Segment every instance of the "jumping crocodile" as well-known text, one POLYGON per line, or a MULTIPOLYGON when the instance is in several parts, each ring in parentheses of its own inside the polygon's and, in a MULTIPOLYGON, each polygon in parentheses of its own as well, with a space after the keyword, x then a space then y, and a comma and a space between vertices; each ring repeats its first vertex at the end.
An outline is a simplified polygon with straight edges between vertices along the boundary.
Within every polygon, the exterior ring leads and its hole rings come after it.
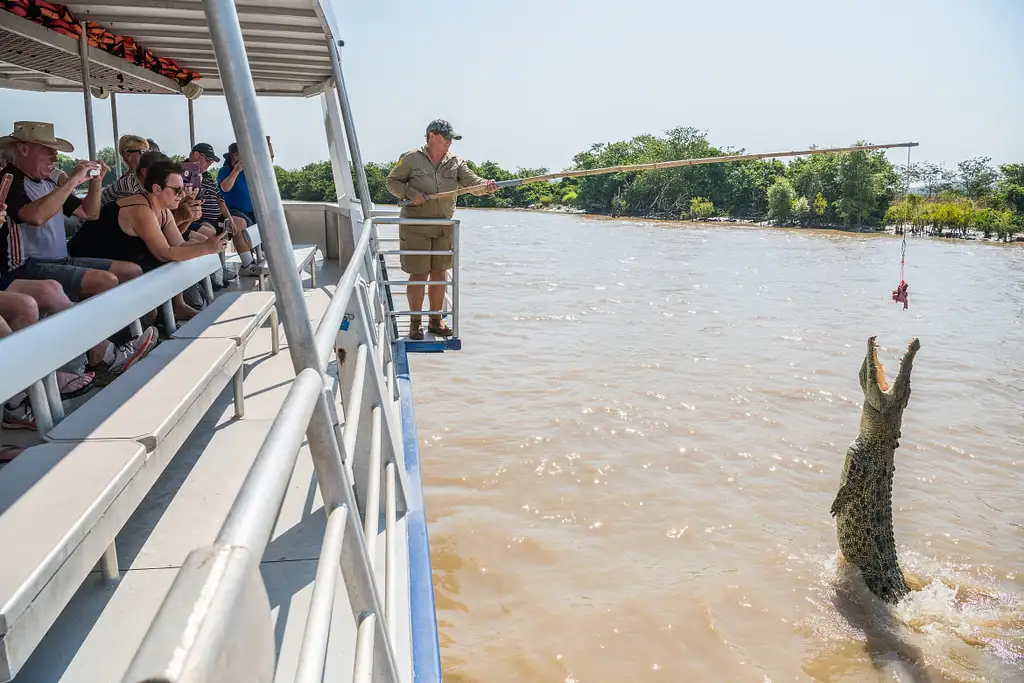
POLYGON ((899 565, 893 532, 891 494, 894 469, 894 456, 901 433, 902 416, 910 395, 910 378, 913 360, 921 345, 916 338, 911 341, 892 386, 887 385, 882 366, 878 359, 875 337, 871 337, 860 372, 860 382, 865 397, 858 435, 848 449, 838 491, 830 511, 836 519, 839 548, 846 560, 859 569, 866 585, 881 600, 894 604, 910 592, 905 576, 899 565))

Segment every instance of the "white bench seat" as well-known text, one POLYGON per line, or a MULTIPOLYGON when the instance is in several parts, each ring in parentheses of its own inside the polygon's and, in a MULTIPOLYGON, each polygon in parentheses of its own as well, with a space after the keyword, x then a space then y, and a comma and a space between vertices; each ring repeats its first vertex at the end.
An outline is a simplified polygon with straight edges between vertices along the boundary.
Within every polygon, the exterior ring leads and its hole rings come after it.
POLYGON ((0 548, 4 549, 0 566, 0 680, 9 680, 20 668, 101 557, 112 545, 115 537, 145 492, 138 493, 134 505, 114 505, 146 463, 146 450, 140 443, 128 441, 116 442, 91 441, 83 443, 44 444, 26 449, 0 472, 0 548))
MULTIPOLYGON (((151 453, 160 448, 172 454, 177 451, 241 365, 241 353, 232 339, 173 339, 161 343, 131 369, 104 388, 103 392, 84 404, 46 434, 44 438, 52 442, 96 440, 131 440, 139 442, 151 453)), ((241 397, 236 395, 236 408, 241 397)))
MULTIPOLYGON (((296 269, 301 272, 308 267, 310 271, 311 281, 311 286, 316 288, 316 262, 315 257, 318 250, 318 245, 310 245, 300 244, 293 246, 293 254, 295 261, 296 269)), ((255 251, 260 262, 259 289, 266 291, 266 280, 271 274, 269 265, 263 259, 262 242, 257 225, 253 225, 246 228, 245 233, 250 244, 255 251)), ((240 257, 236 254, 226 258, 226 262, 241 263, 240 257)))
MULTIPOLYGON (((269 316, 271 323, 272 355, 278 355, 280 348, 280 332, 276 304, 276 295, 272 292, 259 291, 255 292, 232 292, 221 295, 214 302, 172 335, 175 339, 227 339, 233 341, 239 349, 239 358, 244 359, 245 347, 249 340, 269 316)), ((235 373, 235 413, 238 418, 244 417, 244 377, 245 367, 243 359, 235 373)))
POLYGON ((279 323, 276 310, 276 295, 272 292, 230 292, 222 294, 194 318, 185 324, 171 336, 176 339, 232 339, 238 347, 243 347, 265 321, 270 318, 273 341, 274 355, 279 351, 279 323))
MULTIPOLYGON (((161 343, 143 359, 42 436, 49 443, 26 450, 0 472, 0 541, 7 550, 0 565, 0 612, 3 634, 0 643, 0 682, 16 674, 98 561, 107 579, 119 575, 115 538, 163 471, 241 365, 242 352, 233 339, 207 339, 174 339, 161 343)), ((236 408, 241 403, 236 387, 236 408)))

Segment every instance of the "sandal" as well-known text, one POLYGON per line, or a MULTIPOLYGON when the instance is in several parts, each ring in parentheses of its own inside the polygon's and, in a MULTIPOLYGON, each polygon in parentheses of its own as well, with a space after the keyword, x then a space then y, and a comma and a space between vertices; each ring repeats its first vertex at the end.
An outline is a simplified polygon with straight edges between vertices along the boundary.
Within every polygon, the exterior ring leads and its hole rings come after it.
POLYGON ((11 445, 0 445, 0 464, 7 464, 13 461, 24 450, 22 447, 11 445))
POLYGON ((453 335, 453 330, 443 321, 431 321, 428 326, 427 331, 435 335, 445 337, 453 335))
POLYGON ((4 403, 2 421, 0 424, 4 429, 19 430, 36 430, 35 419, 30 400, 26 395, 23 399, 14 404, 8 403, 4 403))
POLYGON ((56 374, 62 400, 66 400, 78 397, 87 393, 94 388, 93 383, 95 377, 95 373, 90 371, 79 375, 77 374, 58 371, 56 374))
POLYGON ((419 341, 424 339, 424 334, 422 329, 419 325, 415 327, 410 329, 407 337, 411 340, 419 341))

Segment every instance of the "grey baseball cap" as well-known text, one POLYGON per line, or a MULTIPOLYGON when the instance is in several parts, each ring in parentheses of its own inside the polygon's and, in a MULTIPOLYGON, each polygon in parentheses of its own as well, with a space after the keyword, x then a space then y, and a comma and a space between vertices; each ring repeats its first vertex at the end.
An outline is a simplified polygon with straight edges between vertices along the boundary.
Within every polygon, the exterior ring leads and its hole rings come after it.
POLYGON ((445 120, 438 119, 431 122, 426 129, 427 134, 434 132, 452 140, 461 140, 462 136, 455 133, 454 129, 451 123, 445 120))

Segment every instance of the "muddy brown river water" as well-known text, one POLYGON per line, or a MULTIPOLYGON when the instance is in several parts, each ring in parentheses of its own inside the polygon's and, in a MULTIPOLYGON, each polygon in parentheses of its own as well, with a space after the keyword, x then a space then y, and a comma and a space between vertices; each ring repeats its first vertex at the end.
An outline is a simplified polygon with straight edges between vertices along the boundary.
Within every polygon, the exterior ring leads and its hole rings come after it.
POLYGON ((892 236, 610 220, 555 214, 463 210, 462 352, 412 356, 412 370, 446 681, 454 683, 512 681, 561 683, 715 681, 1023 681, 1024 668, 1024 248, 972 242, 912 239, 908 248, 909 311, 889 299, 899 280, 900 242, 892 236), (890 611, 869 597, 857 576, 839 566, 834 521, 829 515, 847 446, 856 435, 862 399, 857 373, 870 335, 877 335, 890 375, 912 335, 921 339, 896 465, 893 493, 896 540, 904 567, 934 582, 890 611))

